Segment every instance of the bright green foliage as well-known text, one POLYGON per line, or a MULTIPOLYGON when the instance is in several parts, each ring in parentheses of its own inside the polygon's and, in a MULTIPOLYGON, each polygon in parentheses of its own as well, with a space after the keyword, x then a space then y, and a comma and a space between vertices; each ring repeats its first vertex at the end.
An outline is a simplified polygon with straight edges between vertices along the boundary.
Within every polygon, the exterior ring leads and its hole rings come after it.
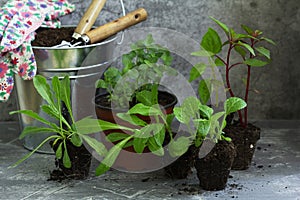
MULTIPOLYGON (((243 98, 247 103, 248 99, 250 86, 250 76, 252 67, 262 67, 270 63, 271 59, 271 55, 270 51, 267 47, 262 45, 264 42, 275 45, 275 42, 263 36, 263 31, 255 30, 245 25, 240 25, 245 32, 246 33, 238 33, 233 29, 216 19, 212 17, 211 18, 225 34, 226 38, 223 42, 218 32, 218 31, 210 27, 202 38, 200 50, 192 53, 193 56, 208 57, 213 59, 216 66, 225 66, 225 79, 226 87, 231 97, 235 97, 235 94, 231 85, 231 79, 236 78, 229 75, 230 70, 238 66, 243 66, 247 68, 246 79, 242 80, 245 84, 245 94, 243 98), (235 59, 231 59, 233 55, 239 56, 241 60, 235 59)), ((212 94, 215 84, 211 84, 211 79, 206 80, 202 80, 199 85, 199 95, 202 103, 207 103, 209 99, 207 95, 208 93, 212 94), (204 93, 204 95, 200 93, 204 93)), ((196 64, 190 73, 190 81, 200 78, 204 68, 205 67, 199 68, 199 64, 196 64)), ((248 109, 247 107, 242 111, 238 111, 241 125, 247 126, 247 119, 248 109)))
POLYGON ((222 130, 226 127, 226 118, 229 114, 237 111, 242 109, 246 107, 245 101, 241 99, 236 97, 232 97, 228 99, 224 102, 224 111, 214 113, 214 110, 207 105, 201 104, 200 100, 195 97, 189 97, 184 100, 181 106, 174 108, 175 117, 178 121, 182 123, 187 127, 189 131, 190 137, 185 137, 172 141, 171 146, 173 156, 177 156, 182 154, 182 152, 188 148, 192 142, 198 147, 200 146, 205 138, 209 138, 217 142, 224 139, 229 140, 228 138, 224 137, 222 130))
POLYGON ((53 140, 53 146, 57 146, 55 154, 58 159, 62 159, 65 167, 70 169, 71 163, 67 147, 67 141, 71 142, 74 146, 80 147, 84 141, 97 151, 100 155, 105 156, 107 151, 104 145, 88 135, 102 130, 97 119, 85 118, 76 122, 74 120, 71 107, 70 96, 70 78, 67 76, 60 80, 56 76, 51 80, 51 85, 47 83, 47 79, 42 76, 38 75, 32 80, 37 91, 40 95, 47 103, 47 104, 41 106, 42 110, 51 117, 58 121, 60 125, 57 125, 42 117, 37 113, 30 110, 21 110, 12 112, 9 114, 15 114, 17 113, 24 114, 46 125, 46 127, 25 127, 19 138, 21 139, 30 134, 58 133, 48 137, 30 153, 15 163, 12 167, 15 167, 28 158, 41 147, 46 143, 53 140), (62 114, 62 102, 67 108, 72 122, 67 121, 62 114))
POLYGON ((119 69, 112 66, 108 68, 104 75, 103 79, 98 80, 95 87, 105 89, 109 94, 111 103, 117 108, 127 108, 129 102, 136 101, 132 103, 142 103, 150 106, 158 103, 158 86, 162 77, 166 73, 169 75, 176 75, 176 72, 170 68, 173 58, 169 50, 155 43, 155 41, 150 33, 144 40, 141 40, 131 45, 131 50, 129 53, 122 55, 122 62, 123 66, 119 69))

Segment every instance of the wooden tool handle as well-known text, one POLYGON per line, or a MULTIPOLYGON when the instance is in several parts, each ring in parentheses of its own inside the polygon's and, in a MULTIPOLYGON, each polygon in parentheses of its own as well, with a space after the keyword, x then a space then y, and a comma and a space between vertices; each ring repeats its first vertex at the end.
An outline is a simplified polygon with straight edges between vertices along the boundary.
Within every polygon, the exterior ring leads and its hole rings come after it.
POLYGON ((120 19, 115 20, 97 28, 92 30, 85 34, 89 39, 89 43, 93 43, 98 42, 111 36, 122 30, 134 25, 147 19, 147 12, 144 8, 140 8, 136 10, 132 12, 131 12, 124 16, 119 18, 120 19))
POLYGON ((73 38, 77 39, 90 30, 97 18, 104 5, 106 2, 106 0, 93 0, 81 19, 73 34, 73 38))

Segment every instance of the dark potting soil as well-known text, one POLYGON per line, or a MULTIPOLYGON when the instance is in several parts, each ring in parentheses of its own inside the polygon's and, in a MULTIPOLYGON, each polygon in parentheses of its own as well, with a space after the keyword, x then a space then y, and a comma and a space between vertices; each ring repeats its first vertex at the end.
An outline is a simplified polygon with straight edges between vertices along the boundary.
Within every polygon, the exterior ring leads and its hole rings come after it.
POLYGON ((53 29, 49 28, 39 28, 36 32, 35 40, 33 41, 32 42, 32 46, 49 47, 51 47, 57 45, 62 43, 60 42, 64 40, 70 42, 72 38, 73 32, 74 34, 75 27, 60 27, 62 28, 57 28, 53 29))
POLYGON ((225 127, 224 131, 226 135, 227 136, 231 138, 235 146, 237 154, 234 160, 232 168, 234 170, 243 170, 248 169, 250 165, 256 148, 256 144, 260 137, 260 128, 257 127, 252 124, 248 124, 246 128, 242 127, 236 120, 233 124, 229 124, 225 127))
MULTIPOLYGON (((109 99, 109 95, 107 94, 100 94, 102 95, 96 94, 95 103, 96 105, 101 107, 104 108, 110 109, 112 105, 111 106, 111 101, 109 99)), ((174 101, 174 96, 169 94, 170 93, 164 92, 159 92, 158 95, 158 101, 159 105, 164 106, 166 106, 172 104, 174 101)), ((138 103, 133 100, 132 102, 129 102, 129 107, 131 107, 138 103)))
POLYGON ((182 179, 187 178, 187 177, 191 172, 192 174, 192 170, 191 170, 194 165, 194 162, 195 160, 198 156, 199 152, 199 148, 194 145, 191 145, 185 153, 181 156, 174 162, 164 168, 165 172, 165 174, 169 177, 173 179, 182 179))
MULTIPOLYGON (((58 169, 53 170, 50 174, 50 178, 47 180, 60 181, 67 179, 74 179, 79 180, 84 179, 88 177, 91 163, 91 155, 89 151, 82 145, 81 147, 77 147, 72 144, 72 143, 68 141, 67 144, 67 151, 71 161, 71 168, 68 168, 64 167, 62 159, 56 159, 55 163, 58 168, 58 169)), ((58 148, 58 144, 52 148, 55 150, 58 148)))
POLYGON ((235 148, 232 142, 223 141, 219 141, 214 147, 204 158, 200 158, 196 159, 195 163, 195 167, 197 171, 197 176, 200 182, 200 185, 203 189, 211 191, 216 190, 221 190, 225 188, 229 175, 234 157, 236 153, 235 148))

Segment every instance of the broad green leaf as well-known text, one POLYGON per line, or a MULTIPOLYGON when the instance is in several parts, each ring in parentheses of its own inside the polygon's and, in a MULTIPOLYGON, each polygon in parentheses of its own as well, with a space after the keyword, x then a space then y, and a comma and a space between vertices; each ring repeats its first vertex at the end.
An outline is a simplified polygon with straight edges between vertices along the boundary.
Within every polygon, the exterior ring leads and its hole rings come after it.
POLYGON ((146 126, 140 129, 139 134, 135 134, 135 137, 146 138, 148 138, 159 132, 163 129, 165 128, 164 124, 158 123, 151 123, 146 126))
POLYGON ((147 142, 149 150, 154 154, 158 156, 163 156, 164 154, 164 148, 163 150, 162 145, 157 144, 156 139, 155 141, 154 137, 150 137, 148 140, 148 144, 147 142))
POLYGON ((67 147, 65 142, 64 143, 63 159, 63 166, 67 168, 71 168, 71 161, 69 156, 68 153, 67 147))
POLYGON ((270 51, 267 49, 263 47, 256 47, 255 49, 260 53, 266 57, 266 58, 271 59, 270 51))
POLYGON ((205 119, 196 119, 195 122, 198 123, 197 131, 201 136, 202 137, 204 138, 209 133, 211 125, 210 118, 209 120, 205 119))
POLYGON ((63 143, 61 142, 58 146, 58 147, 55 153, 56 154, 56 158, 59 159, 63 158, 62 157, 62 147, 63 143))
POLYGON ((82 141, 79 135, 75 133, 75 135, 74 133, 71 137, 71 141, 74 146, 79 147, 82 145, 82 141))
POLYGON ((106 89, 107 88, 107 84, 103 79, 99 79, 96 83, 96 88, 102 88, 106 89))
POLYGON ((245 58, 245 57, 247 54, 246 50, 240 46, 236 46, 235 45, 234 50, 244 58, 245 58))
POLYGON ((191 119, 196 118, 197 118, 196 116, 198 112, 199 107, 201 104, 197 98, 192 96, 186 98, 180 107, 175 107, 173 111, 177 120, 182 123, 186 124, 187 125, 189 124, 191 119))
POLYGON ((52 88, 57 101, 56 103, 57 103, 56 109, 57 107, 58 109, 60 105, 61 95, 61 90, 60 92, 61 88, 59 78, 56 76, 55 75, 52 79, 52 88))
POLYGON ((169 153, 172 157, 178 157, 184 154, 188 149, 191 144, 191 142, 189 138, 181 136, 175 140, 173 140, 169 143, 168 147, 169 153))
POLYGON ((130 136, 128 134, 115 132, 116 133, 111 133, 106 136, 106 139, 111 142, 116 142, 124 139, 130 136))
POLYGON ((132 139, 133 136, 132 136, 123 140, 117 144, 112 147, 107 154, 100 164, 96 169, 96 175, 98 176, 103 174, 107 171, 109 170, 109 169, 113 164, 117 158, 124 145, 131 139, 132 139))
POLYGON ((36 134, 51 133, 51 132, 55 133, 59 131, 59 130, 51 128, 43 127, 28 126, 26 127, 25 127, 19 137, 19 139, 23 139, 26 136, 32 134, 36 134))
POLYGON ((256 59, 248 59, 243 62, 243 63, 250 66, 255 67, 262 67, 268 64, 268 62, 256 59))
POLYGON ((215 54, 206 50, 198 50, 200 51, 192 52, 191 54, 192 56, 203 57, 210 57, 214 55, 215 55, 215 54))
POLYGON ((211 82, 208 80, 201 80, 199 83, 198 89, 198 93, 202 104, 207 104, 208 100, 209 101, 211 94, 211 82))
POLYGON ((253 48, 249 45, 243 42, 239 41, 238 42, 237 44, 241 46, 246 48, 254 57, 255 55, 255 53, 253 48))
POLYGON ((214 111, 213 110, 213 109, 206 105, 201 105, 199 106, 200 114, 201 118, 210 119, 214 111))
POLYGON ((192 69, 191 68, 190 73, 189 82, 191 82, 195 80, 201 76, 205 71, 207 67, 206 64, 202 63, 197 63, 199 64, 194 65, 192 69))
POLYGON ((166 131, 165 127, 162 127, 159 132, 154 133, 154 138, 156 142, 159 146, 162 146, 165 138, 166 131))
POLYGON ((121 119, 130 123, 137 126, 146 126, 147 124, 147 123, 135 115, 131 115, 126 113, 117 113, 117 116, 121 119))
POLYGON ((242 99, 237 97, 231 97, 226 100, 224 105, 224 109, 226 113, 226 115, 230 115, 228 114, 233 113, 246 107, 247 106, 246 102, 242 99))
POLYGON ((220 67, 221 66, 225 66, 224 62, 219 58, 216 58, 215 61, 215 65, 220 67))
POLYGON ((222 49, 222 42, 217 32, 211 28, 209 28, 207 32, 203 37, 201 42, 201 46, 206 50, 215 54, 219 53, 222 49))
POLYGON ((218 20, 212 17, 210 17, 211 19, 221 27, 227 36, 229 36, 229 28, 227 27, 228 26, 218 20))
POLYGON ((151 91, 143 90, 144 91, 137 92, 136 95, 137 101, 147 106, 149 106, 153 105, 153 98, 152 93, 151 91))
POLYGON ((162 113, 160 109, 159 109, 154 105, 150 107, 151 106, 147 106, 141 103, 137 104, 130 109, 127 113, 130 114, 139 114, 145 116, 151 116, 158 115, 162 115, 162 113))
POLYGON ((144 138, 134 137, 133 142, 133 146, 135 151, 140 154, 143 153, 144 149, 146 146, 146 144, 148 140, 148 138, 144 138))
POLYGON ((55 106, 52 95, 50 87, 48 83, 47 82, 46 78, 40 75, 38 75, 33 78, 33 80, 34 86, 37 91, 44 100, 46 100, 46 102, 54 107, 56 107, 55 106))
POLYGON ((101 156, 105 156, 107 154, 107 150, 104 144, 100 142, 94 138, 91 137, 86 135, 81 135, 81 137, 92 149, 96 151, 97 154, 101 156))

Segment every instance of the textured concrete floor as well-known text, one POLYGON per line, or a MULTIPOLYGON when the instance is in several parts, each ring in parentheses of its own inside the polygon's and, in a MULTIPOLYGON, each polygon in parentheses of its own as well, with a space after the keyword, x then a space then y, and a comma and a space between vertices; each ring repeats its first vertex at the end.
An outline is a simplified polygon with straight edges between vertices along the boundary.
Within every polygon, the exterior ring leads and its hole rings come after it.
POLYGON ((300 128, 298 124, 288 122, 284 124, 275 122, 264 122, 261 127, 263 127, 261 138, 259 141, 251 167, 247 170, 243 171, 232 171, 226 189, 222 191, 210 192, 201 190, 198 186, 198 182, 195 172, 184 180, 172 180, 165 177, 162 170, 150 173, 140 174, 132 174, 115 171, 111 171, 100 177, 94 177, 93 170, 97 164, 94 160, 91 175, 87 180, 81 181, 64 181, 60 183, 56 182, 48 181, 49 173, 54 167, 54 156, 43 154, 36 154, 25 163, 14 169, 7 169, 7 167, 28 152, 16 138, 19 132, 16 123, 0 123, 0 199, 6 200, 25 199, 84 199, 88 200, 97 199, 208 199, 271 199, 300 200, 300 128))

